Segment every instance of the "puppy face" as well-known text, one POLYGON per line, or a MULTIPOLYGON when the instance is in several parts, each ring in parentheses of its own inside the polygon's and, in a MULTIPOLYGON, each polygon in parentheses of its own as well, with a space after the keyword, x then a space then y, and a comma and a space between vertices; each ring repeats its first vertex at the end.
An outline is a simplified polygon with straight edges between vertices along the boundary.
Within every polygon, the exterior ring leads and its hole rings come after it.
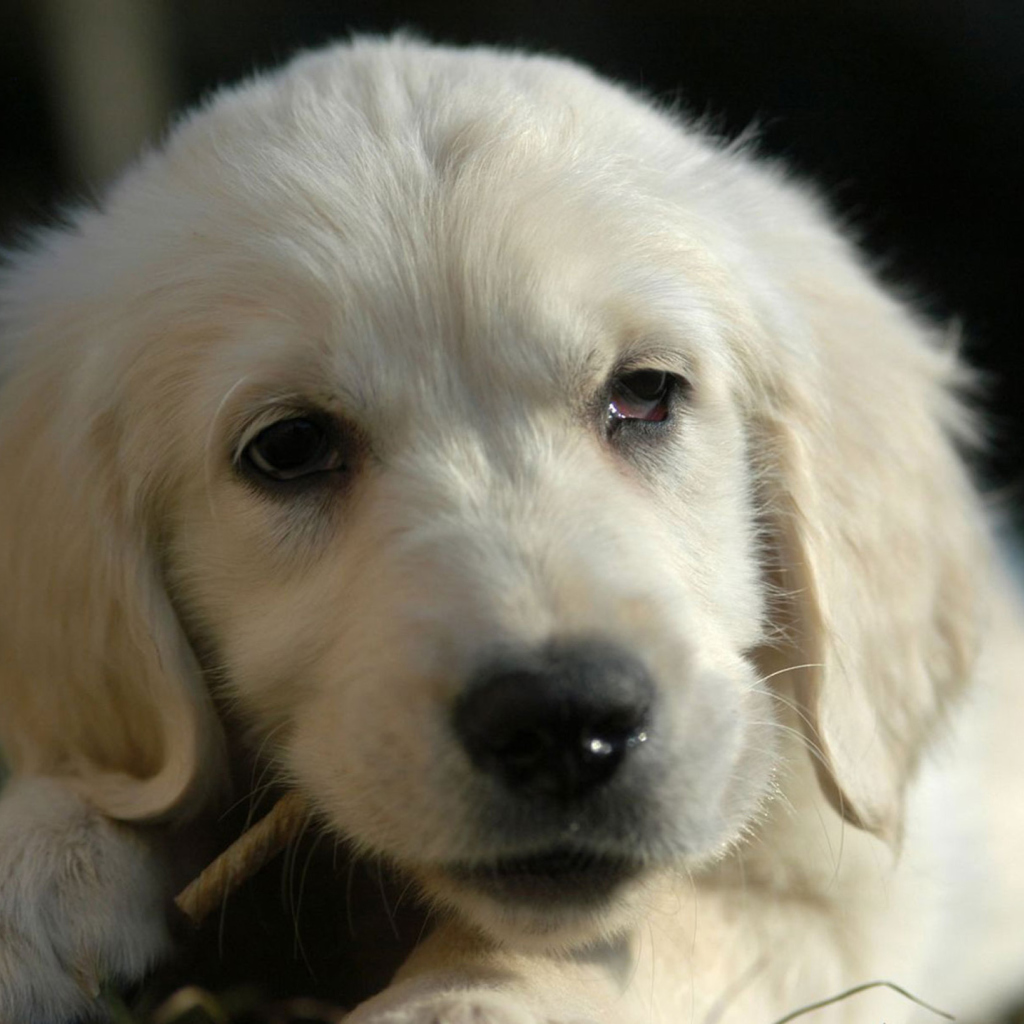
MULTIPOLYGON (((421 111, 389 117, 387 137, 370 134, 343 105, 327 106, 280 146, 250 132, 211 145, 205 120, 186 128, 167 156, 170 195, 181 204, 181 169, 190 165, 198 182, 167 239, 151 240, 155 276, 182 275, 125 357, 132 382, 121 411, 141 465, 160 451, 161 575, 219 690, 278 764, 346 836, 412 871, 430 891, 492 923, 543 931, 601 917, 651 870, 717 855, 747 826, 771 781, 772 714, 747 655, 760 642, 764 612, 751 481, 727 303, 717 293, 715 256, 671 226, 640 165, 604 142, 581 154, 561 103, 548 110, 535 102, 520 115, 492 120, 471 106, 424 130, 421 111), (499 716, 522 718, 507 735, 467 737, 459 709, 497 673, 515 692, 499 716), (518 785, 486 749, 526 743, 555 749, 507 755, 536 761, 518 785), (636 692, 594 696, 625 677, 636 692), (593 771, 600 779, 574 787, 563 778, 593 771)), ((245 94, 237 102, 253 118, 282 116, 245 94)))
POLYGON ((807 197, 580 70, 558 62, 394 43, 362 43, 300 60, 281 74, 219 97, 115 189, 102 213, 80 216, 75 232, 45 241, 8 284, 5 301, 16 353, 0 414, 0 470, 19 498, 0 514, 0 540, 19 600, 0 605, 6 743, 20 770, 70 773, 109 813, 132 818, 167 810, 191 779, 216 776, 209 686, 281 772, 348 838, 408 870, 428 892, 504 938, 576 941, 621 918, 659 871, 720 856, 750 825, 772 787, 778 722, 764 683, 766 644, 790 675, 827 795, 851 822, 895 835, 903 785, 930 724, 967 675, 972 641, 973 497, 944 433, 955 416, 946 389, 956 364, 865 274, 807 197))
POLYGON ((267 275, 262 296, 211 330, 173 386, 155 366, 151 386, 188 395, 176 431, 207 443, 184 447, 165 567, 180 612, 207 641, 230 699, 339 830, 415 872, 429 889, 477 912, 543 930, 599 911, 650 869, 719 853, 748 821, 770 782, 771 713, 746 654, 761 640, 762 600, 747 452, 721 325, 697 312, 711 305, 698 260, 691 275, 664 272, 671 250, 622 266, 620 252, 641 247, 599 186, 588 189, 581 212, 544 153, 530 173, 550 176, 541 208, 501 182, 446 180, 431 167, 379 201, 401 229, 382 239, 342 207, 328 253, 310 251, 286 214, 272 215, 258 245, 302 251, 301 271, 267 275), (482 758, 457 721, 469 695, 492 689, 495 675, 513 690, 497 716, 522 718, 505 736, 479 736, 482 758), (576 747, 611 743, 615 770, 595 784, 559 785, 560 776, 578 774, 576 747), (499 763, 488 768, 486 749, 521 744, 556 748, 508 753, 536 761, 520 786, 499 763), (595 697, 604 672, 644 681, 622 696, 595 697), (603 719, 633 716, 621 729, 603 719))

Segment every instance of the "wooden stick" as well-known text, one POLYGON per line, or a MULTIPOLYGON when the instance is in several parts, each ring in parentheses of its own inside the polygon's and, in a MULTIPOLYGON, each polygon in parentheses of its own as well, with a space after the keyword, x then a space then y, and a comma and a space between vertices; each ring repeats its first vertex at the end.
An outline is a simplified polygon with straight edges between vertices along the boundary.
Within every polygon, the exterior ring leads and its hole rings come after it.
POLYGON ((239 886, 298 836, 303 825, 308 820, 310 809, 304 798, 295 791, 283 796, 264 817, 245 832, 194 879, 175 899, 176 906, 197 926, 239 886))

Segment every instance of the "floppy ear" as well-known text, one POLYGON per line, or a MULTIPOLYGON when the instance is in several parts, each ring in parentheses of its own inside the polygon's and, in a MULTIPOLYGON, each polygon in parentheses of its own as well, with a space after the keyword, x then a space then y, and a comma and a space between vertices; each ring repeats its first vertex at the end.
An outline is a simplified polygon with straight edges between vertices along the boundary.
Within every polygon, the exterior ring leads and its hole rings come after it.
POLYGON ((827 245, 807 244, 813 266, 803 265, 786 288, 799 299, 803 338, 783 338, 780 360, 774 370, 765 419, 755 432, 767 442, 761 455, 776 547, 773 558, 788 617, 788 664, 805 666, 792 674, 806 736, 816 749, 818 778, 831 802, 848 820, 894 843, 899 840, 904 789, 925 742, 948 704, 970 680, 980 620, 979 596, 987 560, 981 507, 953 443, 969 433, 967 418, 953 392, 961 376, 955 354, 865 273, 842 244, 833 239, 827 245))
POLYGON ((38 337, 25 336, 17 350, 22 366, 11 370, 0 397, 0 578, 0 749, 15 772, 65 777, 98 808, 117 819, 151 818, 184 809, 201 791, 217 755, 218 729, 194 658, 161 583, 153 537, 148 536, 149 496, 124 473, 117 408, 106 407, 83 368, 82 345, 50 337, 38 337))

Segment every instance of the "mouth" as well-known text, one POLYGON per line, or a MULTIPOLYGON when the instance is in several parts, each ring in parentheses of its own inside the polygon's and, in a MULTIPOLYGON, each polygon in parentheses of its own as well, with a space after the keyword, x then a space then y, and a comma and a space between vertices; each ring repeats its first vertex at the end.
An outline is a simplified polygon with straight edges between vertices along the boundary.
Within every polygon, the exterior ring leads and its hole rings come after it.
POLYGON ((560 846, 526 856, 502 858, 481 863, 453 865, 448 872, 452 878, 501 902, 548 907, 553 905, 582 907, 604 902, 626 883, 641 873, 643 865, 636 859, 598 853, 581 847, 560 846))

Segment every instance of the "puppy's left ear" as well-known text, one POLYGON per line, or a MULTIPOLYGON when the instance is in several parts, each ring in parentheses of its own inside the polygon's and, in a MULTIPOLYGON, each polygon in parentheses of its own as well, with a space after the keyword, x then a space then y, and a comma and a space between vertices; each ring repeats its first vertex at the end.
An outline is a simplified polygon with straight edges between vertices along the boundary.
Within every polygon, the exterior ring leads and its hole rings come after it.
POLYGON ((987 555, 980 503, 956 450, 955 440, 969 435, 969 420, 954 394, 963 375, 954 350, 876 283, 842 242, 816 223, 800 248, 804 254, 784 291, 797 298, 796 316, 784 327, 774 324, 776 358, 760 400, 761 469, 775 544, 770 557, 778 585, 786 647, 783 666, 805 666, 791 672, 802 719, 825 794, 845 818, 895 844, 901 831, 904 788, 943 710, 969 682, 977 647, 987 555))

